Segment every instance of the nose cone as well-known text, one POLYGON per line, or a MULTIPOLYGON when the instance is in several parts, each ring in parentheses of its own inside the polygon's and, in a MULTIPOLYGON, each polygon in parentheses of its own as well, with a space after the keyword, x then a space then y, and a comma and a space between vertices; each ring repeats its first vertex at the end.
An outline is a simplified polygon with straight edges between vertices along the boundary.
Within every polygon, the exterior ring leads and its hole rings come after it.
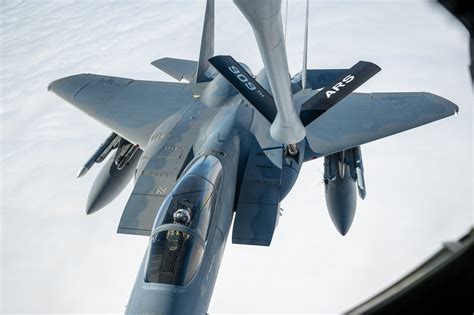
POLYGON ((346 235, 350 228, 354 219, 357 201, 356 184, 347 174, 342 180, 338 175, 335 181, 329 181, 326 185, 326 202, 330 217, 334 225, 341 235, 346 235))

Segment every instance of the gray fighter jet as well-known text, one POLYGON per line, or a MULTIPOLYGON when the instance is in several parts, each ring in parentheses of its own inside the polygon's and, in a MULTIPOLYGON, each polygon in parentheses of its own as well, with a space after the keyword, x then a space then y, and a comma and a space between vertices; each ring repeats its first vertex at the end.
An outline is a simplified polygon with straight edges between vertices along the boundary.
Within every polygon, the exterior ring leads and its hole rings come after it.
POLYGON ((114 131, 80 170, 78 177, 83 176, 94 164, 103 162, 111 152, 116 151, 105 163, 90 191, 86 213, 90 214, 102 208, 117 196, 134 176, 135 186, 121 217, 118 233, 150 236, 150 240, 127 307, 127 313, 168 314, 202 314, 207 312, 230 227, 233 220, 232 242, 238 244, 269 246, 280 214, 279 204, 293 187, 303 163, 318 158, 324 158, 325 195, 329 214, 338 231, 343 235, 348 232, 355 214, 357 194, 364 200, 366 194, 361 149, 362 144, 429 123, 456 114, 458 107, 445 99, 429 93, 351 93, 381 69, 373 63, 360 61, 349 69, 306 69, 306 47, 302 71, 291 78, 288 67, 281 15, 281 0, 233 0, 252 27, 265 68, 254 76, 249 67, 229 56, 214 56, 214 0, 207 0, 199 61, 165 58, 151 63, 182 83, 145 81, 92 74, 80 74, 60 79, 51 83, 48 89, 114 131))

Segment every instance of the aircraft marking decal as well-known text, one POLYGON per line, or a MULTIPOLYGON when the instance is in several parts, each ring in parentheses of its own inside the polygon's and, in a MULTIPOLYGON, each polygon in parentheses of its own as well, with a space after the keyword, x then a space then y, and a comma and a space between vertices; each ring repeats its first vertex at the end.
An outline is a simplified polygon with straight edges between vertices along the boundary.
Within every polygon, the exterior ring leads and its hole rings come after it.
POLYGON ((332 90, 330 90, 326 91, 326 97, 329 99, 333 93, 334 95, 338 90, 339 92, 339 88, 347 86, 345 85, 350 82, 356 77, 350 74, 348 75, 342 79, 342 81, 337 82, 332 88, 332 90), (345 84, 343 83, 347 83, 345 84))

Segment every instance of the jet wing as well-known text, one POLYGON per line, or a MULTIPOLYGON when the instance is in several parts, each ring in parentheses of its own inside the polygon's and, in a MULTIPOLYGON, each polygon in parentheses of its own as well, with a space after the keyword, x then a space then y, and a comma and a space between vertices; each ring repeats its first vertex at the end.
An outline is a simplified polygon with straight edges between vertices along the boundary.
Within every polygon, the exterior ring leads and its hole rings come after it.
POLYGON ((344 99, 307 126, 307 140, 308 144, 305 154, 305 161, 334 153, 420 126, 455 114, 458 110, 458 106, 443 98, 426 92, 416 92, 414 93, 353 93, 344 99))
POLYGON ((173 114, 193 102, 192 92, 187 88, 187 84, 167 82, 141 81, 132 79, 90 74, 79 74, 54 81, 49 85, 48 89, 96 120, 100 122, 124 138, 133 143, 138 144, 143 148, 147 145, 150 135, 160 123, 173 114))

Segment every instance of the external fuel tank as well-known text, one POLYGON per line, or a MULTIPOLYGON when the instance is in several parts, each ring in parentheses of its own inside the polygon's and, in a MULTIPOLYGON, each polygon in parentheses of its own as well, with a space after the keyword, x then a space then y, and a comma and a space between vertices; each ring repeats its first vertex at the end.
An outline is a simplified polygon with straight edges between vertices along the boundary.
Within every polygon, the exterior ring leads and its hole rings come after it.
POLYGON ((345 235, 351 227, 355 215, 357 203, 357 191, 362 200, 366 195, 366 190, 363 169, 361 150, 359 146, 326 156, 324 162, 324 178, 326 203, 329 214, 333 223, 340 234, 345 235))
POLYGON ((325 191, 326 203, 329 214, 334 225, 341 235, 345 235, 351 226, 355 215, 357 202, 357 194, 355 181, 349 176, 349 168, 346 164, 345 167, 344 177, 340 177, 339 171, 333 180, 325 180, 325 191))
POLYGON ((126 166, 119 170, 117 163, 115 162, 116 156, 112 155, 107 161, 97 176, 90 190, 86 206, 86 213, 91 214, 99 210, 104 207, 117 197, 130 181, 134 175, 138 162, 140 159, 142 152, 141 150, 137 150, 129 160, 126 166))

